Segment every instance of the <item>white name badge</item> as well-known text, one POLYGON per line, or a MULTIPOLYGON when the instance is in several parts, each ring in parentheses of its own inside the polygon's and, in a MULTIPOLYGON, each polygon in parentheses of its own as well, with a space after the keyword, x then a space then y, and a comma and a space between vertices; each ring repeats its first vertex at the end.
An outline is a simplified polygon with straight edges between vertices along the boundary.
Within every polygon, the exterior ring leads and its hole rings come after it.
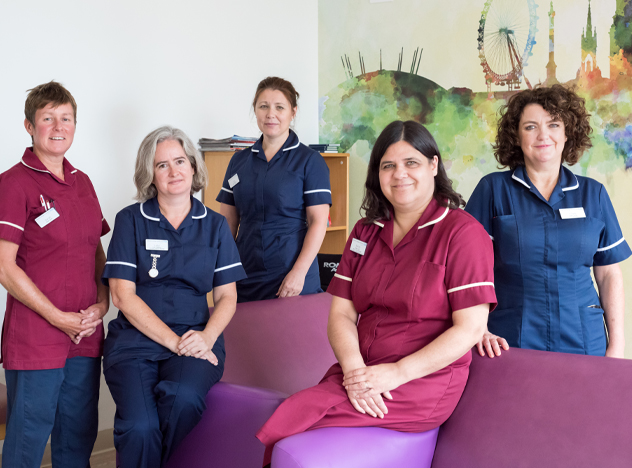
POLYGON ((45 212, 41 215, 35 218, 35 222, 42 228, 43 228, 51 222, 56 219, 60 216, 54 207, 45 212))
POLYGON ((579 207, 575 208, 559 208, 560 215, 562 219, 568 219, 585 218, 586 216, 583 207, 579 207))
POLYGON ((236 174, 229 179, 228 180, 229 187, 232 188, 239 183, 239 178, 237 174, 236 174))
POLYGON ((168 251, 169 249, 168 244, 168 240, 156 239, 146 239, 146 250, 168 251))
POLYGON ((357 253, 364 256, 367 245, 367 243, 361 241, 355 238, 353 238, 350 249, 353 252, 357 253))

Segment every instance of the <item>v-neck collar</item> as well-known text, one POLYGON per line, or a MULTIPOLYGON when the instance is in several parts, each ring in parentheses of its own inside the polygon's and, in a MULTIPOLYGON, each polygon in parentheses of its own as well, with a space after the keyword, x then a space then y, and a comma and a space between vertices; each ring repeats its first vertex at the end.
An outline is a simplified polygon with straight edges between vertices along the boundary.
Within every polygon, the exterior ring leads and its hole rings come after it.
MULTIPOLYGON (((271 158, 269 162, 272 162, 276 157, 278 160, 278 156, 282 155, 296 148, 300 145, 300 141, 296 133, 290 128, 288 137, 278 152, 271 158)), ((263 139, 263 134, 251 148, 251 152, 255 154, 255 156, 267 162, 268 162, 266 158, 265 153, 262 147, 263 139)))
POLYGON ((24 166, 31 170, 42 173, 47 173, 56 181, 61 184, 72 186, 76 178, 75 174, 77 171, 65 157, 63 161, 64 176, 65 180, 62 180, 46 168, 42 161, 35 154, 32 147, 27 147, 21 160, 21 162, 24 166))
POLYGON ((562 165, 561 164, 558 180, 549 200, 548 201, 543 197, 535 186, 530 180, 527 174, 525 166, 519 166, 512 172, 512 179, 523 186, 535 195, 542 201, 552 206, 565 198, 565 192, 575 190, 579 188, 579 182, 576 176, 569 169, 562 165))
POLYGON ((428 205, 421 216, 417 221, 404 236, 395 248, 393 248, 393 243, 394 223, 392 210, 389 220, 374 221, 375 224, 381 227, 380 238, 392 251, 412 241, 418 235, 419 231, 440 222, 446 217, 449 212, 449 207, 441 206, 434 197, 428 205))
POLYGON ((191 197, 191 208, 189 212, 177 229, 173 227, 160 211, 159 205, 156 197, 148 200, 140 204, 140 211, 143 217, 152 221, 158 222, 161 228, 177 232, 181 229, 192 225, 194 221, 207 217, 207 209, 201 202, 192 196, 191 197))

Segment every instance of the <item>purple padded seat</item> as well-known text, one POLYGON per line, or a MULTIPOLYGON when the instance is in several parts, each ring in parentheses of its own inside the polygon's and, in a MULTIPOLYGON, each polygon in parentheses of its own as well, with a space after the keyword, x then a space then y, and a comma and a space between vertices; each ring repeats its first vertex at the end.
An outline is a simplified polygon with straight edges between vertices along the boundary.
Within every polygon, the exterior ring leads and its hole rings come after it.
POLYGON ((592 468, 597 467, 620 468, 632 468, 632 364, 630 360, 529 350, 513 348, 496 358, 482 358, 474 351, 468 383, 456 409, 440 430, 432 468, 466 467, 471 468, 509 467, 515 468, 552 467, 592 468))
POLYGON ((236 313, 224 332, 227 356, 222 381, 242 385, 273 389, 289 395, 317 384, 336 360, 327 337, 327 322, 332 296, 327 293, 309 295, 236 304, 236 313))
POLYGON ((200 422, 176 450, 164 468, 255 468, 261 466, 265 448, 255 437, 255 433, 272 414, 287 395, 276 391, 242 386, 219 382, 211 388, 206 398, 207 408, 200 422))
POLYGON ((272 455, 272 468, 382 468, 386 467, 409 468, 430 468, 437 438, 439 428, 422 433, 407 433, 373 427, 362 428, 322 428, 294 435, 282 440, 275 445, 272 455))

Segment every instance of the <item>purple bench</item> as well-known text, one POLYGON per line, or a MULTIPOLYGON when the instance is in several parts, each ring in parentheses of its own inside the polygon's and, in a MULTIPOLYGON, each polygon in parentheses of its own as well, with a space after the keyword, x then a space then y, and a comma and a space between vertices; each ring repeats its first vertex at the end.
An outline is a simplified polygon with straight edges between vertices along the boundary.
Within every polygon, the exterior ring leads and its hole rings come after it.
MULTIPOLYGON (((326 466, 345 468, 379 468, 387 466, 428 468, 432 459, 432 468, 525 467, 632 467, 632 392, 632 361, 515 349, 511 349, 498 358, 490 359, 474 355, 468 385, 454 413, 442 427, 437 431, 419 434, 402 433, 376 428, 334 428, 320 429, 289 437, 276 445, 273 454, 273 468, 308 468, 326 466)), ((286 395, 317 383, 335 359, 326 339, 326 323, 331 296, 324 294, 239 304, 235 317, 226 330, 227 361, 224 379, 212 389, 207 398, 208 408, 201 422, 172 457, 167 468, 185 467, 250 468, 261 465, 264 447, 253 435, 286 395)))

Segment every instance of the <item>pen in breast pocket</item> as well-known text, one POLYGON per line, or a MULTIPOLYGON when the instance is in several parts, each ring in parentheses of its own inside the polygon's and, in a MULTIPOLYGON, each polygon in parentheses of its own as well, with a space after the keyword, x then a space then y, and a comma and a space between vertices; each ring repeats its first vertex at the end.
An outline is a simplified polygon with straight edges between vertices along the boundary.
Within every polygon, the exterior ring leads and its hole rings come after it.
POLYGON ((40 202, 43 208, 44 207, 46 210, 46 203, 42 194, 40 194, 39 199, 40 197, 40 202))

